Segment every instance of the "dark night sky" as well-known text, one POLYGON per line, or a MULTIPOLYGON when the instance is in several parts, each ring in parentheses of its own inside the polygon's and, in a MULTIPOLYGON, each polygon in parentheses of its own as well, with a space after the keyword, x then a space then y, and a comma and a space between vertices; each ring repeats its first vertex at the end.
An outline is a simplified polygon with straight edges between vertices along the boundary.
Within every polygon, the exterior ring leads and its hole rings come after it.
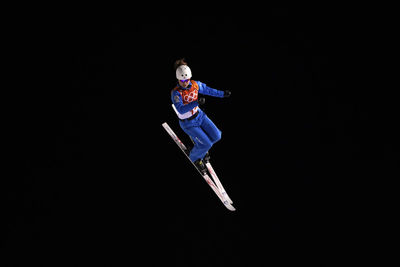
POLYGON ((235 14, 200 14, 178 19, 173 16, 119 17, 98 16, 42 21, 27 26, 25 39, 29 43, 23 51, 24 66, 33 72, 25 76, 32 84, 19 92, 20 100, 15 111, 18 118, 16 134, 18 157, 18 172, 8 186, 7 231, 3 244, 18 263, 27 260, 55 266, 70 265, 83 255, 79 262, 86 266, 117 261, 135 264, 144 256, 148 262, 142 266, 155 266, 158 261, 175 266, 253 266, 257 261, 266 264, 304 263, 308 266, 327 266, 342 256, 353 253, 352 245, 366 240, 362 221, 377 193, 368 189, 373 183, 371 177, 378 176, 395 162, 391 156, 392 143, 391 104, 382 104, 387 92, 369 89, 377 80, 369 66, 376 58, 368 51, 372 46, 370 31, 373 21, 352 11, 331 10, 270 9, 261 15, 235 14), (205 112, 222 131, 222 140, 211 149, 211 162, 238 210, 232 213, 225 208, 160 125, 166 121, 185 143, 189 141, 179 126, 170 101, 170 91, 176 84, 173 61, 185 56, 193 73, 193 79, 202 81, 211 87, 233 92, 229 99, 206 97, 205 112))

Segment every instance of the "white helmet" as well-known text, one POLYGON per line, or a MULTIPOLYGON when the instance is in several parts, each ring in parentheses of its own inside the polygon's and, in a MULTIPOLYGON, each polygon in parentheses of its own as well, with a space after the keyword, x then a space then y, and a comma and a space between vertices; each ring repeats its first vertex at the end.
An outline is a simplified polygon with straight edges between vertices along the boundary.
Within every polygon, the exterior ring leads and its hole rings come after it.
POLYGON ((176 70, 176 78, 179 80, 184 80, 189 79, 193 76, 192 75, 190 68, 186 65, 180 65, 176 70))

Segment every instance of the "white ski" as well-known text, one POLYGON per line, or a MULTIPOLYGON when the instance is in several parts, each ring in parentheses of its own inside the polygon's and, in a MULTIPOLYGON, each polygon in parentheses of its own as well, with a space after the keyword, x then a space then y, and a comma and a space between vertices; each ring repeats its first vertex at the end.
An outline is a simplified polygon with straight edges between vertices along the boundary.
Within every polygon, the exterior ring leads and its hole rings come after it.
POLYGON ((219 189, 221 193, 229 202, 230 204, 234 203, 232 201, 226 192, 221 183, 212 166, 210 162, 206 163, 206 166, 213 179, 215 183, 219 189))
MULTIPOLYGON (((228 210, 235 211, 235 209, 231 204, 232 202, 226 193, 222 186, 222 185, 219 180, 211 166, 212 173, 211 170, 210 172, 213 177, 213 173, 214 173, 217 180, 215 180, 214 176, 214 181, 218 181, 216 185, 208 175, 207 173, 203 174, 198 169, 190 159, 186 152, 187 150, 186 146, 185 146, 169 126, 166 122, 162 124, 162 125, 167 132, 179 147, 193 165, 194 166, 209 185, 221 201, 225 206, 228 210)), ((208 166, 207 167, 210 171, 209 167, 208 166)))
MULTIPOLYGON (((206 166, 214 181, 214 182, 219 189, 222 195, 226 197, 224 198, 227 199, 231 205, 233 203, 232 201, 226 192, 221 183, 210 162, 209 162, 205 164, 207 165, 206 166)), ((190 137, 191 140, 193 144, 195 144, 194 140, 190 137)))

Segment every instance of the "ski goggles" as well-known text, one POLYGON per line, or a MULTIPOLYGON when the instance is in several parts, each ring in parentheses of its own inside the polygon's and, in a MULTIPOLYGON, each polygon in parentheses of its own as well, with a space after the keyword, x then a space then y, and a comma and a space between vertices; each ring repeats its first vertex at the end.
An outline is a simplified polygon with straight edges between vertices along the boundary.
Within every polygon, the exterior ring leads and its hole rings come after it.
POLYGON ((185 80, 180 80, 180 82, 185 83, 191 79, 187 79, 185 80))

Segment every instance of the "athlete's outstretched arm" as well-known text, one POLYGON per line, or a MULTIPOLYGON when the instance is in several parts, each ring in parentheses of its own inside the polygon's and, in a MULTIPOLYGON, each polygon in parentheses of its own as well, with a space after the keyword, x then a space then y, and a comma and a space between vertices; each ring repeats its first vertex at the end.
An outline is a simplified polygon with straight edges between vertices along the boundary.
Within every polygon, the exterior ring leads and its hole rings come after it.
POLYGON ((205 84, 201 82, 197 81, 196 81, 199 86, 199 93, 202 94, 217 97, 223 98, 224 96, 224 91, 219 90, 209 87, 205 84))

